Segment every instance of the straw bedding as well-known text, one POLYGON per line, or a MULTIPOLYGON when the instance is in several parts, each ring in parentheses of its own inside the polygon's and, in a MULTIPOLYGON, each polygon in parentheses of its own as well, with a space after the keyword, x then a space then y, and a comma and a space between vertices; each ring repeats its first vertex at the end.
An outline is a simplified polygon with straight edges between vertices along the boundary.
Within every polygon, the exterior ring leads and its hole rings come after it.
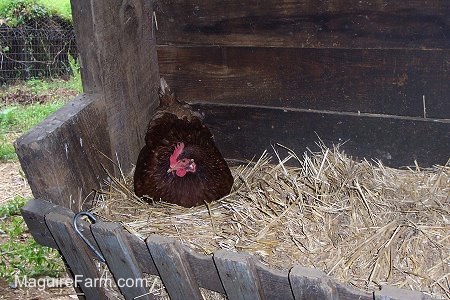
POLYGON ((272 268, 287 269, 295 264, 318 268, 337 280, 362 290, 375 290, 381 285, 389 284, 401 288, 421 291, 436 297, 450 298, 449 288, 450 262, 450 163, 425 170, 417 166, 400 170, 386 167, 376 161, 356 161, 341 151, 338 146, 331 149, 320 144, 317 152, 308 151, 299 157, 291 150, 279 145, 274 146, 274 156, 270 157, 266 152, 252 162, 232 168, 235 181, 232 194, 211 204, 189 209, 159 202, 148 204, 132 194, 132 181, 127 176, 113 177, 98 194, 93 211, 103 219, 121 222, 127 230, 143 238, 151 234, 157 234, 172 237, 202 253, 209 254, 219 249, 251 253, 272 268))

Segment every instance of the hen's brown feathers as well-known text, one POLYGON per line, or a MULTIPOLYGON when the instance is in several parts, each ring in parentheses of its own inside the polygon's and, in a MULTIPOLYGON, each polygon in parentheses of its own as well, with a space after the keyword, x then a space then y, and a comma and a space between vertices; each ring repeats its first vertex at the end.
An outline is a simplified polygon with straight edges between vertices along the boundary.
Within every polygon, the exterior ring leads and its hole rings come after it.
POLYGON ((214 143, 212 135, 208 128, 203 124, 196 114, 191 111, 189 106, 178 102, 168 88, 160 96, 162 106, 149 123, 145 140, 146 144, 142 149, 137 160, 134 178, 134 186, 136 195, 149 197, 155 199, 178 204, 187 207, 199 205, 222 197, 228 194, 233 183, 233 179, 228 166, 214 143), (196 172, 191 172, 182 177, 177 176, 174 172, 169 172, 169 159, 178 143, 184 143, 184 148, 178 159, 189 158, 196 162, 196 172))

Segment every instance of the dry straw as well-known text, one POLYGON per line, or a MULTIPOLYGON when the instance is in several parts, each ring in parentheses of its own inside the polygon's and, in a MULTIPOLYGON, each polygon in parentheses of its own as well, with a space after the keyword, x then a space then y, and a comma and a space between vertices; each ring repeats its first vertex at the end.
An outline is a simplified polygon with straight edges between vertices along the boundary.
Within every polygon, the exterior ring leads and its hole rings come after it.
POLYGON ((450 161, 446 165, 425 169, 418 166, 401 170, 386 167, 377 161, 356 161, 335 147, 331 149, 319 144, 319 152, 306 151, 300 158, 292 150, 280 145, 273 147, 275 156, 271 157, 265 152, 254 162, 232 168, 235 184, 230 195, 211 204, 189 209, 159 202, 148 204, 133 194, 130 179, 122 175, 118 178, 111 177, 104 190, 99 193, 93 211, 104 219, 122 223, 126 229, 142 238, 152 233, 175 238, 199 252, 209 254, 219 249, 247 252, 257 256, 270 267, 285 269, 295 264, 318 268, 339 281, 363 290, 375 290, 381 285, 389 284, 401 288, 422 291, 437 297, 450 298, 449 288, 450 262, 450 161))

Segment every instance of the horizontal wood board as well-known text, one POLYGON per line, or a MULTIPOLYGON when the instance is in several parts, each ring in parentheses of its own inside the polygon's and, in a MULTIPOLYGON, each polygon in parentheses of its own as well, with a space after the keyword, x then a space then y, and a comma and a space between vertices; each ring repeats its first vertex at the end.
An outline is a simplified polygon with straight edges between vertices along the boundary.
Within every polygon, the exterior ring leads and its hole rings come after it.
MULTIPOLYGON (((226 282, 243 275, 235 271, 249 264, 252 277, 259 282, 257 289, 262 289, 259 294, 265 296, 261 299, 294 299, 292 295, 306 295, 312 299, 321 299, 324 290, 332 290, 335 297, 341 299, 357 299, 368 300, 374 298, 370 294, 358 291, 334 281, 329 277, 317 270, 299 267, 290 268, 290 272, 272 270, 263 265, 247 254, 233 253, 222 250, 212 255, 195 254, 191 256, 192 250, 172 240, 168 243, 175 245, 183 264, 195 274, 191 274, 190 280, 196 280, 207 284, 198 284, 202 287, 221 286, 220 278, 226 276, 226 282), (214 267, 217 262, 225 260, 231 266, 239 265, 239 268, 228 268, 219 276, 220 270, 214 267), (198 265, 203 265, 206 260, 210 261, 210 268, 197 273, 199 269, 198 265), (316 280, 318 286, 316 290, 310 283, 316 280), (306 294, 299 291, 304 288, 308 289, 306 294), (277 282, 284 282, 280 285, 273 285, 277 282), (306 286, 300 282, 307 280, 306 286), (209 276, 211 272, 217 275, 209 276)), ((93 267, 91 258, 92 252, 87 249, 78 236, 74 235, 71 225, 72 212, 60 206, 56 211, 45 214, 36 214, 38 226, 30 227, 32 234, 44 231, 43 226, 49 226, 51 231, 56 237, 57 241, 50 243, 52 247, 58 246, 63 253, 68 255, 68 263, 75 275, 80 273, 89 274, 95 278, 100 276, 93 267), (61 237, 71 235, 67 243, 61 237), (79 256, 74 255, 78 248, 83 250, 78 252, 79 256)), ((99 220, 92 228, 94 235, 98 237, 100 227, 109 236, 108 240, 121 240, 119 247, 111 248, 114 243, 107 243, 99 247, 103 252, 106 248, 108 253, 103 253, 109 265, 118 259, 124 259, 124 264, 127 256, 139 259, 149 257, 153 247, 149 248, 145 255, 134 253, 135 249, 142 249, 131 245, 136 244, 145 245, 145 241, 139 239, 123 230, 119 224, 110 223, 106 224, 99 220)), ((390 287, 382 289, 377 299, 430 299, 420 292, 404 291, 408 298, 402 298, 401 290, 390 287)), ((26 212, 29 208, 33 211, 41 205, 41 212, 47 211, 53 205, 47 201, 33 200, 32 207, 26 205, 22 211, 26 212)), ((147 244, 151 243, 156 247, 166 247, 168 238, 150 236, 147 240, 147 244)), ((150 270, 141 269, 142 264, 132 259, 128 261, 136 274, 146 273, 150 270)), ((158 256, 163 256, 156 264, 166 264, 171 254, 164 258, 165 252, 158 252, 157 256, 152 254, 153 261, 158 256)), ((121 268, 113 268, 112 271, 115 278, 124 278, 121 268)), ((246 294, 232 293, 238 298, 243 299, 246 294)), ((86 228, 88 224, 80 220, 81 227, 86 228)), ((85 230, 84 234, 91 238, 89 230, 85 230)), ((104 293, 101 291, 89 290, 90 293, 104 293)), ((156 268, 149 273, 158 275, 156 268)), ((126 296, 130 296, 132 291, 128 290, 126 296)), ((103 243, 102 239, 97 239, 97 243, 103 243)), ((222 288, 215 291, 223 292, 222 288)))
POLYGON ((225 157, 237 159, 250 159, 261 154, 266 149, 271 149, 271 144, 279 143, 292 149, 300 156, 308 147, 315 152, 319 150, 315 143, 321 139, 329 148, 334 144, 342 144, 341 149, 355 158, 380 159, 385 165, 393 167, 412 166, 416 159, 419 165, 424 167, 436 164, 444 165, 450 157, 450 120, 442 121, 429 119, 409 118, 399 118, 371 115, 346 114, 303 110, 289 110, 280 108, 252 107, 235 105, 199 104, 193 104, 194 109, 204 114, 204 121, 213 133, 218 147, 225 157))
POLYGON ((426 117, 450 119, 450 50, 416 50, 394 49, 389 50, 270 48, 240 47, 166 47, 160 46, 158 50, 159 67, 161 76, 165 77, 180 99, 189 102, 201 101, 214 103, 247 104, 348 112, 360 112, 419 117, 424 115, 424 96, 426 117))
POLYGON ((394 0, 380 1, 357 0, 341 1, 317 1, 313 0, 299 1, 247 1, 227 0, 218 2, 205 0, 194 1, 170 0, 157 0, 155 9, 158 21, 157 44, 186 45, 256 46, 285 47, 339 48, 380 48, 450 49, 450 2, 446 0, 435 0, 425 1, 421 0, 399 1, 394 0))
POLYGON ((109 134, 107 130, 106 112, 101 96, 96 94, 90 95, 83 94, 77 97, 22 136, 14 144, 23 170, 33 193, 34 197, 47 200, 60 205, 70 208, 74 211, 82 210, 82 204, 90 208, 92 198, 86 199, 93 189, 98 189, 106 175, 100 163, 108 162, 101 153, 111 158, 109 134))

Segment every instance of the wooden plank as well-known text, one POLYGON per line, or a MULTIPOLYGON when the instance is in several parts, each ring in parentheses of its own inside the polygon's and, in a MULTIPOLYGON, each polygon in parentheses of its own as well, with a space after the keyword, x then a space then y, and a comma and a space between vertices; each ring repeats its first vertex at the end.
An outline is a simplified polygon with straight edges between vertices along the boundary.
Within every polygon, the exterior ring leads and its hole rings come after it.
POLYGON ((124 234, 122 227, 119 223, 110 223, 100 222, 92 225, 91 230, 97 242, 109 268, 121 292, 125 297, 125 299, 156 299, 153 295, 149 294, 146 280, 143 276, 142 271, 139 269, 138 264, 129 244, 124 234))
POLYGON ((31 234, 37 243, 41 244, 41 245, 57 249, 57 245, 52 236, 45 223, 45 215, 51 212, 60 213, 68 213, 67 209, 61 206, 45 201, 34 199, 30 199, 21 210, 21 214, 31 234))
POLYGON ((290 271, 286 270, 281 270, 271 269, 259 262, 256 262, 255 265, 256 269, 259 279, 261 287, 263 288, 265 299, 272 299, 287 300, 294 299, 291 289, 288 275, 290 271))
POLYGON ((46 223, 52 235, 71 270, 71 271, 74 276, 74 284, 80 287, 87 299, 108 299, 108 294, 100 284, 98 283, 101 276, 96 266, 95 261, 91 259, 92 252, 75 232, 72 225, 73 214, 64 214, 51 212, 45 216, 46 223))
POLYGON ((96 52, 97 46, 95 38, 95 29, 94 20, 91 3, 91 0, 71 0, 71 7, 74 30, 76 38, 77 50, 79 54, 81 74, 82 76, 83 89, 85 93, 100 92, 101 90, 101 81, 100 77, 101 73, 101 69, 99 66, 99 59, 96 52))
POLYGON ((241 253, 231 252, 223 250, 215 251, 213 258, 223 286, 226 292, 227 298, 231 300, 244 299, 265 299, 261 285, 258 277, 253 259, 250 255, 241 253))
POLYGON ((450 48, 450 3, 446 0, 436 0, 424 2, 423 0, 399 1, 361 1, 357 0, 343 1, 318 1, 313 0, 303 1, 247 1, 227 0, 218 2, 205 0, 194 1, 170 0, 158 0, 158 44, 250 46, 336 48, 410 48, 421 49, 450 48))
POLYGON ((140 238, 133 234, 126 232, 124 232, 125 237, 130 245, 131 250, 137 261, 139 269, 144 273, 146 273, 154 275, 158 275, 158 272, 149 252, 147 245, 144 240, 140 238))
POLYGON ((169 295, 172 300, 181 299, 203 299, 196 281, 183 249, 179 243, 172 239, 151 235, 146 240, 147 245, 159 274, 169 295))
POLYGON ((112 153, 118 156, 124 173, 128 173, 136 162, 140 150, 144 143, 144 139, 149 119, 158 105, 158 90, 160 83, 155 46, 155 38, 151 35, 154 31, 152 27, 153 1, 135 0, 115 0, 95 1, 91 0, 92 9, 95 20, 95 35, 88 38, 96 38, 96 49, 101 71, 102 93, 105 100, 106 109, 112 153))
POLYGON ((292 291, 296 300, 310 300, 333 299, 340 299, 337 292, 336 288, 333 282, 327 277, 325 273, 316 269, 307 268, 299 266, 294 266, 291 270, 289 274, 289 280, 291 284, 292 291))
MULTIPOLYGON (((64 256, 58 248, 59 255, 60 255, 62 260, 65 267, 66 273, 70 278, 74 280, 75 276, 75 275, 67 262, 64 256)), ((73 285, 73 287, 78 298, 78 299, 82 300, 86 300, 85 293, 84 295, 83 291, 80 286, 76 285, 73 285)))
POLYGON ((431 118, 450 119, 450 102, 448 98, 450 91, 450 70, 449 66, 450 50, 414 50, 392 49, 387 50, 331 49, 294 49, 239 47, 159 47, 158 52, 160 72, 181 100, 188 102, 196 102, 200 101, 233 104, 245 104, 334 111, 372 113, 419 117, 424 117, 423 97, 425 97, 426 117, 431 118))
POLYGON ((374 292, 374 300, 401 300, 405 299, 412 300, 430 300, 433 298, 429 296, 422 293, 418 291, 413 291, 409 290, 401 289, 391 286, 382 286, 381 290, 377 291, 374 292))
POLYGON ((41 123, 19 138, 14 144, 22 167, 35 198, 46 200, 77 211, 82 210, 82 203, 89 208, 91 198, 85 199, 88 194, 94 189, 98 189, 106 175, 99 162, 106 161, 99 152, 111 157, 105 110, 102 102, 97 95, 81 95, 50 116, 41 123))
POLYGON ((352 300, 356 299, 361 300, 374 300, 373 295, 373 293, 368 294, 368 293, 363 292, 349 286, 346 286, 342 284, 336 283, 336 288, 338 292, 340 300, 352 300))
POLYGON ((186 246, 183 246, 184 252, 195 278, 197 282, 200 287, 218 292, 224 294, 225 292, 216 269, 212 255, 206 255, 198 253, 186 246))
POLYGON ((423 167, 439 164, 444 165, 449 158, 450 148, 450 120, 440 120, 412 118, 397 118, 375 115, 342 114, 319 111, 299 110, 277 108, 253 107, 226 105, 217 105, 195 104, 193 108, 202 112, 205 116, 204 121, 210 129, 215 137, 217 146, 225 157, 237 159, 249 159, 271 148, 271 144, 280 143, 294 150, 300 156, 308 147, 314 151, 319 150, 315 144, 319 136, 329 148, 334 144, 346 142, 340 149, 355 158, 379 158, 385 165, 396 167, 413 165, 415 160, 423 167))

